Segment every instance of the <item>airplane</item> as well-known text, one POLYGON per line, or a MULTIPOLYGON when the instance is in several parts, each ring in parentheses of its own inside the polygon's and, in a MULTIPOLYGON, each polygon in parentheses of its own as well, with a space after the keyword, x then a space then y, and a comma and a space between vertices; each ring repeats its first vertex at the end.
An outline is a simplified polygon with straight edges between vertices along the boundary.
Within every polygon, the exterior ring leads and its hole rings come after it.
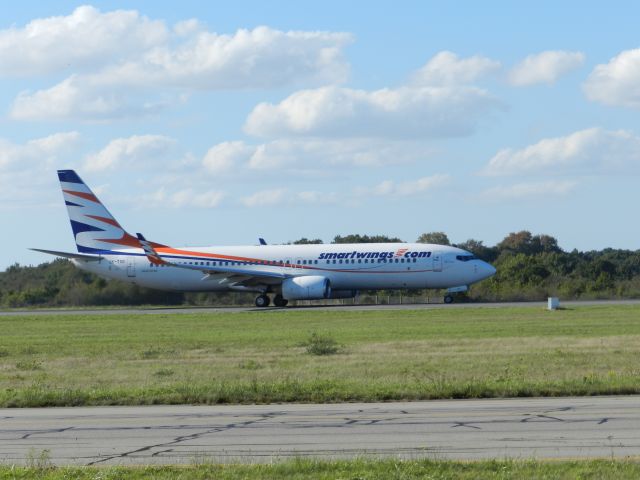
POLYGON ((74 170, 58 170, 58 175, 77 248, 77 253, 32 248, 32 250, 70 259, 75 266, 103 277, 119 280, 154 289, 185 292, 243 291, 256 293, 255 306, 268 307, 272 302, 277 307, 284 307, 292 300, 353 298, 362 290, 393 289, 447 289, 443 302, 452 303, 454 293, 466 291, 470 285, 492 276, 496 271, 494 267, 462 249, 444 245, 411 243, 272 245, 260 238, 260 245, 242 246, 174 247, 147 240, 142 234, 132 235, 125 230, 74 170))

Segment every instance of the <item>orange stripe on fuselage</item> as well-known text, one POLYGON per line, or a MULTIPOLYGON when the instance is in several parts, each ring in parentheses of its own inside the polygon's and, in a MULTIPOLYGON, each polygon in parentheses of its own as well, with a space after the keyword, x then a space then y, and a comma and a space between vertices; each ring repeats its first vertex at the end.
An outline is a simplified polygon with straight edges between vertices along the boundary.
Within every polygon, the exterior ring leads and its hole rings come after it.
POLYGON ((282 263, 275 261, 263 260, 255 258, 226 255, 175 249, 168 247, 156 249, 157 253, 191 256, 210 258, 218 260, 248 262, 262 264, 269 266, 276 266, 288 268, 294 268, 332 272, 353 273, 368 273, 385 274, 408 273, 419 273, 433 271, 428 269, 422 270, 400 270, 372 271, 370 268, 357 270, 345 269, 336 269, 294 264, 282 263))

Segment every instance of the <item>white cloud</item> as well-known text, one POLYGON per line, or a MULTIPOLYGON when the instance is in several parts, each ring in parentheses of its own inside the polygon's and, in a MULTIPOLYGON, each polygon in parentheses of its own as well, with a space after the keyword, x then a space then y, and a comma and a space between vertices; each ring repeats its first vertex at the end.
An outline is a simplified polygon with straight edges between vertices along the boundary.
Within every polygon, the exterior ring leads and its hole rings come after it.
POLYGON ((583 85, 584 92, 589 100, 612 106, 619 106, 640 109, 640 48, 623 51, 613 58, 606 64, 597 65, 591 73, 583 85))
POLYGON ((151 207, 174 208, 183 208, 187 207, 200 208, 215 208, 219 206, 226 196, 226 192, 215 190, 206 190, 201 191, 191 188, 182 189, 169 193, 165 187, 162 187, 153 192, 144 194, 130 201, 134 204, 142 205, 146 208, 151 207))
POLYGON ((296 192, 286 188, 277 188, 273 189, 262 190, 255 193, 240 200, 241 204, 248 208, 259 207, 270 207, 283 205, 294 206, 299 206, 300 204, 313 205, 324 205, 337 203, 345 195, 340 195, 335 192, 309 191, 302 191, 296 192))
POLYGON ((80 138, 80 134, 74 131, 53 134, 48 136, 31 140, 22 145, 15 144, 5 139, 0 139, 0 170, 16 169, 21 170, 30 170, 38 166, 51 165, 56 162, 66 161, 66 159, 60 157, 61 154, 69 152, 78 145, 80 138))
POLYGON ((375 186, 370 188, 366 187, 357 187, 354 191, 357 196, 393 196, 400 197, 417 195, 445 185, 450 181, 450 175, 439 174, 437 175, 423 177, 416 180, 401 182, 397 182, 390 180, 386 180, 375 186))
POLYGON ((148 94, 117 88, 106 88, 100 83, 96 84, 91 80, 73 75, 60 83, 48 89, 40 90, 34 93, 24 91, 19 94, 14 101, 10 111, 10 116, 17 120, 41 120, 76 119, 99 121, 126 117, 151 115, 158 112, 167 107, 167 102, 158 100, 146 102, 142 99, 148 98, 148 94))
POLYGON ((522 199, 555 196, 563 196, 573 191, 578 182, 574 181, 561 181, 552 180, 543 182, 521 183, 508 186, 500 186, 491 188, 484 191, 481 195, 484 199, 497 201, 508 200, 518 200, 522 199))
POLYGON ((167 41, 168 33, 163 22, 150 20, 137 12, 120 10, 104 13, 93 7, 84 5, 77 8, 68 16, 58 16, 33 20, 23 28, 11 28, 0 31, 0 75, 33 75, 94 67, 128 57, 135 53, 167 41))
POLYGON ((80 145, 80 134, 76 132, 62 132, 31 140, 23 144, 17 144, 5 139, 0 139, 0 208, 10 208, 41 203, 45 197, 46 186, 51 185, 55 180, 55 169, 69 167, 71 163, 69 155, 80 145))
POLYGON ((455 53, 448 51, 442 51, 437 54, 431 59, 420 69, 412 76, 412 83, 427 86, 447 86, 464 84, 468 84, 483 76, 496 71, 502 66, 499 62, 483 56, 477 55, 465 58, 459 58, 455 53))
POLYGON ((263 103, 256 106, 249 116, 244 127, 247 133, 263 137, 284 136, 354 137, 407 138, 450 137, 468 135, 474 131, 482 115, 499 107, 500 103, 485 90, 472 87, 420 87, 416 88, 406 87, 368 91, 331 86, 315 89, 298 91, 277 104, 263 103))
POLYGON ((177 46, 163 45, 150 50, 138 59, 110 67, 100 74, 104 81, 113 84, 168 86, 195 89, 222 89, 267 88, 303 82, 322 83, 340 82, 346 80, 349 70, 348 65, 342 56, 342 50, 352 39, 351 35, 344 33, 292 31, 285 32, 262 26, 251 30, 240 29, 234 35, 223 35, 211 32, 197 31, 177 46))
POLYGON ((205 171, 214 175, 224 174, 247 175, 255 175, 257 171, 271 171, 290 174, 313 174, 325 177, 339 174, 341 169, 348 168, 375 167, 415 163, 433 157, 434 149, 423 141, 401 141, 381 139, 365 139, 353 138, 343 139, 285 138, 257 144, 249 144, 241 141, 223 142, 211 147, 201 162, 205 171))
POLYGON ((584 53, 580 52, 558 51, 546 51, 528 56, 514 67, 509 73, 508 78, 510 83, 515 86, 525 86, 542 83, 553 84, 562 76, 580 67, 584 63, 585 57, 584 53))
POLYGON ((195 19, 179 22, 170 31, 162 21, 152 21, 134 11, 118 11, 103 13, 92 7, 79 7, 70 16, 35 20, 24 28, 0 31, 0 74, 39 74, 55 71, 69 71, 77 72, 53 86, 36 91, 22 91, 14 101, 10 113, 13 119, 30 120, 73 119, 102 120, 151 114, 184 98, 181 93, 199 90, 268 88, 305 83, 322 84, 341 82, 347 78, 350 69, 343 55, 343 48, 353 40, 351 34, 316 31, 282 31, 263 26, 249 30, 241 29, 230 35, 206 31, 195 19))
POLYGON ((170 199, 169 204, 177 208, 188 206, 192 206, 202 208, 212 208, 217 207, 225 196, 223 192, 213 190, 202 192, 197 192, 191 189, 186 189, 174 193, 169 197, 170 199))
POLYGON ((218 144, 210 148, 207 152, 202 163, 206 170, 215 174, 228 172, 243 167, 249 160, 255 151, 255 147, 250 146, 241 141, 231 141, 218 144))
POLYGON ((246 207, 266 207, 280 204, 286 200, 287 189, 282 188, 272 189, 259 191, 247 197, 242 198, 241 201, 246 207))
POLYGON ((287 188, 278 188, 261 190, 241 199, 240 203, 249 208, 258 207, 269 207, 285 205, 290 206, 296 206, 302 204, 325 205, 340 203, 344 205, 359 205, 364 197, 401 197, 416 196, 446 185, 452 178, 448 175, 439 174, 409 181, 401 182, 386 180, 372 187, 359 186, 348 192, 339 193, 334 191, 293 191, 287 188))
POLYGON ((337 193, 333 192, 307 191, 301 191, 296 194, 297 201, 307 204, 334 204, 338 202, 340 197, 337 193))
POLYGON ((397 141, 378 139, 344 139, 340 140, 305 138, 276 140, 257 145, 248 162, 248 167, 253 170, 286 169, 291 172, 312 171, 320 171, 325 170, 329 167, 367 167, 410 163, 428 158, 432 153, 432 149, 421 142, 397 141))
POLYGON ((126 165, 127 169, 133 169, 145 167, 150 167, 152 170, 161 167, 160 163, 167 158, 176 142, 171 138, 159 135, 135 135, 130 137, 114 139, 100 151, 87 157, 84 167, 89 171, 99 171, 112 170, 126 165))
POLYGON ((559 173, 626 173, 640 170, 640 138, 628 131, 607 131, 600 128, 592 128, 579 131, 563 137, 545 139, 519 150, 507 149, 500 150, 490 161, 483 173, 489 175, 516 175, 532 173, 551 175, 559 173))

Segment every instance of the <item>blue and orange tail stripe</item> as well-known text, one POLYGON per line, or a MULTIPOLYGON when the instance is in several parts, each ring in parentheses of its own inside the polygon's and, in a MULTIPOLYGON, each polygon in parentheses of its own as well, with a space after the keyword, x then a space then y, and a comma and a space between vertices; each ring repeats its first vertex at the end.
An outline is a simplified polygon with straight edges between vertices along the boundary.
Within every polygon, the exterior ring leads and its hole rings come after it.
MULTIPOLYGON (((59 170, 58 175, 78 251, 82 253, 107 253, 115 249, 132 248, 140 248, 140 243, 137 238, 127 233, 119 223, 74 170, 59 170)), ((154 244, 154 246, 163 247, 164 245, 154 244)))

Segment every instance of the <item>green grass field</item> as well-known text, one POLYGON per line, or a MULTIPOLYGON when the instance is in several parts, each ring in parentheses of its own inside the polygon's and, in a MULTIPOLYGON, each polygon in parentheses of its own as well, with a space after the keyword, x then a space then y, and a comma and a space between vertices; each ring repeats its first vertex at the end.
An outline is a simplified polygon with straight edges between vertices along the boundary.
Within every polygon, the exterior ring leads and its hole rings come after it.
POLYGON ((139 467, 77 467, 57 468, 39 467, 33 468, 0 466, 0 480, 6 479, 17 480, 34 478, 51 480, 90 479, 110 480, 123 479, 214 479, 227 480, 255 479, 291 480, 312 479, 401 479, 405 480, 418 479, 444 480, 449 479, 484 479, 488 480, 511 479, 594 479, 592 480, 640 478, 640 463, 631 461, 596 460, 588 461, 504 461, 458 462, 423 460, 410 461, 388 460, 361 460, 324 462, 309 460, 296 460, 281 463, 250 465, 210 465, 139 467))
POLYGON ((370 401, 519 396, 619 394, 640 393, 640 306, 588 306, 550 312, 538 307, 506 308, 465 308, 384 311, 268 310, 259 312, 164 315, 65 315, 0 317, 0 406, 104 405, 176 403, 248 403, 370 401), (313 333, 334 339, 340 347, 334 355, 310 355, 304 345, 313 333))

